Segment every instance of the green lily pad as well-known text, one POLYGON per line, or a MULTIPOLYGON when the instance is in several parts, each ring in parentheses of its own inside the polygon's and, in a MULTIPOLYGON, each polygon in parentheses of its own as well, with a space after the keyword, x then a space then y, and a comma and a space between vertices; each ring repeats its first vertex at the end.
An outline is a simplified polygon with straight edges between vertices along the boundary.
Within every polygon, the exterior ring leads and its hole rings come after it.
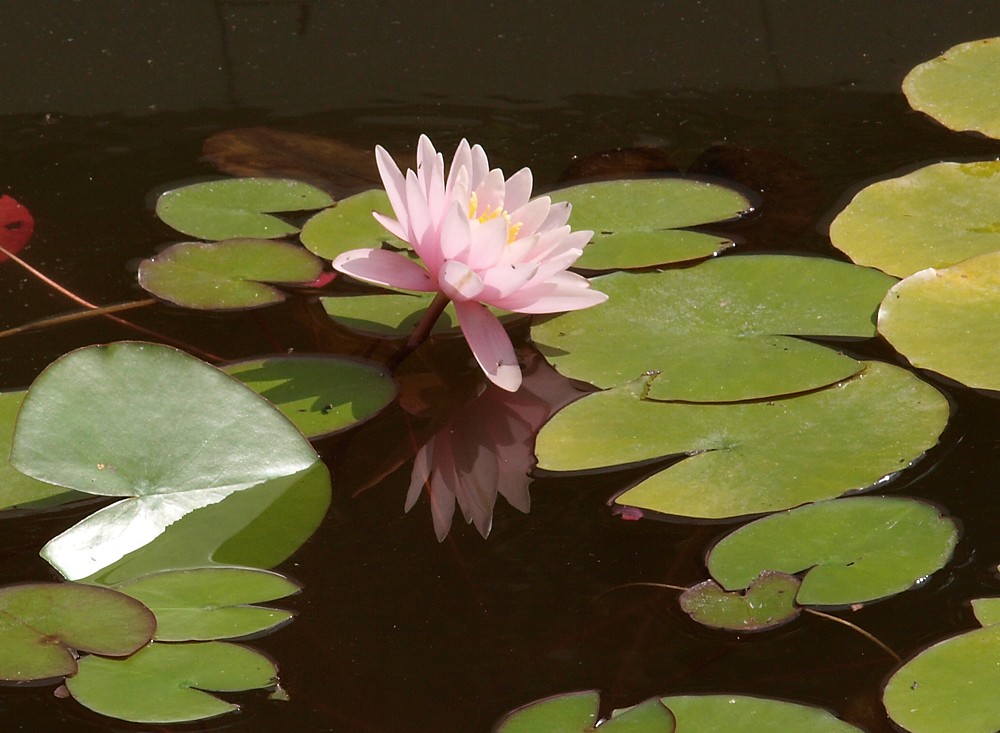
POLYGON ((716 694, 712 695, 686 695, 665 697, 660 699, 675 715, 679 730, 689 733, 785 733, 864 733, 860 729, 837 718, 827 711, 820 708, 782 701, 749 696, 716 694))
POLYGON ((532 336, 541 351, 562 374, 606 388, 629 382, 646 373, 659 373, 649 386, 649 398, 709 402, 747 400, 814 389, 846 378, 860 371, 860 363, 833 350, 791 336, 831 336, 868 337, 874 335, 874 315, 878 303, 895 280, 875 271, 820 258, 766 255, 717 258, 686 269, 642 274, 616 273, 592 279, 595 288, 609 294, 609 301, 598 308, 575 311, 533 326, 532 336))
POLYGON ((875 267, 898 277, 906 277, 929 267, 944 268, 971 257, 1000 249, 1000 160, 968 163, 943 162, 924 167, 901 177, 875 183, 860 191, 830 225, 831 242, 858 264, 875 267))
MULTIPOLYGON (((11 466, 8 460, 4 459, 0 461, 0 509, 6 509, 45 500, 54 497, 61 497, 71 500, 80 496, 77 492, 68 491, 63 487, 40 481, 22 473, 11 466)), ((27 391, 0 392, 0 456, 9 456, 13 432, 18 411, 27 391)))
POLYGON ((949 402, 936 390, 904 369, 869 361, 862 373, 831 388, 780 400, 730 404, 665 403, 640 398, 643 382, 585 396, 558 412, 542 429, 535 444, 540 468, 552 471, 579 471, 634 463, 664 456, 687 454, 686 458, 653 475, 616 498, 617 503, 674 515, 705 518, 722 518, 776 511, 868 488, 908 466, 933 445, 949 419, 949 402))
MULTIPOLYGON (((406 338, 420 321, 436 293, 407 293, 358 296, 321 297, 320 301, 329 317, 351 331, 364 335, 385 338, 406 338)), ((453 335, 459 332, 458 320, 453 304, 449 303, 436 323, 432 332, 437 335, 453 335)), ((491 312, 498 316, 503 324, 527 317, 522 314, 511 313, 490 307, 491 312)))
POLYGON ((975 388, 1000 390, 1000 330, 997 326, 1000 315, 1000 250, 974 257, 947 268, 922 270, 897 283, 889 292, 883 302, 878 315, 878 328, 881 334, 916 367, 933 370, 975 388))
POLYGON ((305 211, 329 207, 334 201, 327 193, 306 183, 289 179, 271 178, 242 178, 211 181, 182 187, 162 194, 156 202, 156 214, 165 223, 184 234, 206 240, 220 240, 234 238, 278 238, 299 232, 297 227, 271 214, 305 211))
POLYGON ((633 707, 615 711, 610 718, 599 722, 599 695, 595 690, 563 694, 536 701, 509 713, 500 720, 494 729, 494 733, 586 733, 598 730, 610 733, 671 733, 675 730, 673 716, 658 700, 652 699, 633 707))
POLYGON ((730 590, 750 587, 762 571, 773 570, 789 573, 806 572, 795 599, 801 605, 845 605, 875 600, 905 591, 941 568, 949 561, 958 537, 958 530, 953 520, 943 516, 931 505, 905 498, 891 497, 852 497, 807 505, 759 519, 740 528, 723 538, 709 553, 707 563, 710 573, 721 585, 730 590))
POLYGON ((264 357, 225 365, 223 371, 242 382, 272 403, 309 438, 313 439, 343 430, 370 419, 392 402, 397 394, 397 385, 389 372, 381 365, 347 357, 308 355, 264 357))
POLYGON ((995 91, 1000 84, 1000 38, 989 38, 955 45, 938 57, 918 65, 908 73, 901 86, 911 107, 928 115, 950 129, 961 131, 976 131, 994 138, 1000 138, 1000 102, 995 91))
POLYGON ((746 197, 732 188, 702 180, 672 177, 652 179, 607 181, 583 184, 551 192, 552 201, 568 201, 573 207, 570 222, 574 229, 594 230, 595 236, 576 263, 577 267, 591 269, 637 268, 709 257, 732 245, 732 241, 726 238, 697 232, 679 231, 682 227, 691 227, 736 218, 752 210, 752 205, 746 197))
POLYGON ((891 676, 883 692, 883 702, 890 717, 897 725, 912 733, 994 733, 1000 729, 1000 698, 995 694, 1000 685, 1000 626, 995 624, 949 638, 935 644, 908 661, 891 676))
POLYGON ((282 302, 287 296, 273 283, 300 284, 315 281, 322 272, 322 262, 295 244, 264 239, 230 239, 220 242, 185 242, 176 244, 140 264, 138 275, 139 285, 155 296, 184 307, 205 310, 226 310, 256 308, 282 302))
POLYGON ((264 399, 228 375, 180 351, 160 345, 128 342, 80 349, 58 359, 37 378, 23 401, 14 435, 11 462, 19 470, 38 479, 81 492, 125 498, 94 513, 49 542, 43 549, 42 556, 69 580, 87 576, 147 543, 188 512, 220 501, 228 495, 271 479, 298 473, 319 459, 302 434, 264 399))
POLYGON ((266 631, 289 621, 294 616, 291 612, 249 604, 273 600, 297 593, 302 587, 280 574, 257 569, 237 567, 206 567, 155 573, 122 583, 116 589, 142 602, 156 617, 156 641, 187 641, 237 638, 266 631))
POLYGON ((156 621, 152 613, 140 602, 114 590, 70 583, 31 583, 0 587, 0 679, 7 681, 30 681, 72 675, 77 671, 77 659, 72 650, 92 652, 108 656, 127 656, 149 642, 156 628, 156 621))
POLYGON ((394 218, 393 210, 385 190, 373 189, 340 200, 335 205, 316 214, 303 225, 299 238, 308 250, 325 259, 330 260, 347 251, 360 248, 380 248, 386 242, 399 249, 409 248, 409 245, 388 232, 372 215, 373 210, 394 218))
POLYGON ((153 643, 123 661, 88 655, 79 661, 79 672, 65 681, 69 692, 82 705, 102 715, 138 723, 175 723, 206 719, 238 710, 240 706, 222 700, 205 691, 242 691, 269 687, 277 682, 277 671, 273 663, 262 654, 250 648, 226 642, 208 642, 171 644, 153 643))
POLYGON ((317 463, 294 476, 277 478, 232 494, 221 501, 185 515, 169 526, 154 540, 87 578, 88 582, 115 585, 127 580, 170 569, 236 565, 260 568, 273 568, 288 558, 312 535, 322 522, 331 499, 330 473, 323 462, 317 463))
POLYGON ((679 599, 682 610, 699 623, 707 626, 740 632, 748 632, 766 630, 782 625, 796 618, 801 611, 795 604, 795 597, 800 582, 795 576, 773 571, 765 571, 752 581, 745 593, 727 592, 714 581, 708 580, 691 587, 682 593, 679 599))
POLYGON ((984 627, 1000 623, 1000 598, 981 598, 976 599, 971 602, 974 614, 978 622, 984 627))

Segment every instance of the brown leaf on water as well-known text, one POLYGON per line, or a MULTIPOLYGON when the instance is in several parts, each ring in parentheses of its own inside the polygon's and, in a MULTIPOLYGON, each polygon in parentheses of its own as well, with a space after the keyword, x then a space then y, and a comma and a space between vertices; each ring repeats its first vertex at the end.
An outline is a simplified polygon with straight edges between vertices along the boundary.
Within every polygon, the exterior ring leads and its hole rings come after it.
POLYGON ((560 176, 559 183, 578 183, 586 181, 607 180, 678 171, 669 154, 661 148, 646 146, 641 147, 621 148, 593 153, 575 159, 560 176))
POLYGON ((264 127, 232 128, 209 137, 203 145, 203 154, 219 171, 236 176, 254 176, 287 177, 313 184, 339 198, 381 184, 375 161, 373 149, 361 149, 331 137, 282 130, 264 127))

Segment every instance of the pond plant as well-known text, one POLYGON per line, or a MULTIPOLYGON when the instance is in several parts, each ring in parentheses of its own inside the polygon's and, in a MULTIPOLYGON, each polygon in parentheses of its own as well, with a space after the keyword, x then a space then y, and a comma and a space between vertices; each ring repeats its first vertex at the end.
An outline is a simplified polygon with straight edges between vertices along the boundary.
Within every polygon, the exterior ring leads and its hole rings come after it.
MULTIPOLYGON (((384 187, 336 198, 312 182, 255 176, 201 182, 167 191, 156 202, 156 216, 188 239, 141 262, 137 280, 153 299, 101 308, 64 290, 20 258, 35 223, 25 205, 0 197, 0 254, 76 300, 86 311, 9 330, 4 336, 92 317, 114 317, 156 301, 204 311, 257 309, 297 297, 358 348, 337 353, 278 353, 229 363, 166 337, 88 346, 57 358, 27 389, 0 394, 0 438, 10 457, 0 465, 0 508, 29 514, 70 503, 101 506, 41 547, 41 555, 65 580, 0 587, 0 680, 16 684, 47 681, 97 714, 143 724, 181 723, 219 716, 240 707, 213 694, 260 690, 285 700, 275 660, 242 641, 293 622, 293 613, 268 604, 308 589, 275 570, 320 528, 331 500, 331 473, 314 446, 328 437, 363 430, 391 412, 404 433, 358 491, 413 458, 405 511, 427 494, 436 538, 448 536, 456 510, 488 538, 498 494, 526 513, 532 475, 612 475, 641 466, 643 474, 613 498, 614 509, 627 519, 741 523, 707 548, 705 581, 670 588, 681 610, 702 626, 744 634, 793 623, 805 612, 852 627, 901 664, 884 685, 883 704, 893 722, 911 733, 988 733, 1000 729, 997 699, 1000 598, 970 599, 981 627, 939 642, 906 661, 844 614, 917 587, 952 560, 960 522, 927 501, 884 493, 938 442, 952 411, 941 377, 994 395, 1000 388, 1000 162, 939 162, 861 189, 830 224, 830 241, 852 261, 782 254, 744 254, 715 229, 753 215, 758 201, 738 186, 693 175, 587 181, 532 199, 532 174, 526 167, 509 177, 490 167, 482 147, 461 141, 448 167, 425 135, 417 143, 416 168, 405 173, 383 147, 374 150, 384 187), (912 368, 852 356, 843 344, 882 337, 912 368), (440 380, 436 360, 472 365, 454 383, 440 380)), ((848 733, 862 729, 810 705, 727 693, 682 695, 663 693, 623 709, 607 710, 596 691, 572 691, 527 703, 496 722, 495 733, 771 731, 848 733)), ((903 85, 910 104, 950 127, 1000 138, 993 90, 1000 79, 1000 38, 959 46, 912 71, 903 85)), ((283 136, 252 130, 226 133, 205 145, 217 161, 233 139, 267 149, 283 136)), ((313 137, 297 143, 328 151, 331 144, 313 137)))

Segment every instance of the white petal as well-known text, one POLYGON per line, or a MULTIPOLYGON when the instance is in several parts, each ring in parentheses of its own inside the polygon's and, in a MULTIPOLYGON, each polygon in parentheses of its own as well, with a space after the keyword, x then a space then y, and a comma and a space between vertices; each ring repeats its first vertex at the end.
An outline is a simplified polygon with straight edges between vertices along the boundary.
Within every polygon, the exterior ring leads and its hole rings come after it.
POLYGON ((385 149, 380 146, 376 146, 375 151, 377 166, 391 205, 403 230, 407 229, 408 220, 406 202, 405 182, 402 174, 392 158, 385 149))
MULTIPOLYGON (((471 173, 472 165, 472 160, 469 143, 464 138, 459 144, 457 148, 450 167, 448 178, 446 184, 446 193, 451 194, 457 182, 456 178, 460 169, 465 168, 467 177, 471 173)), ((466 191, 468 188, 467 183, 468 179, 466 178, 466 191)))
POLYGON ((525 167, 515 173, 506 181, 505 190, 504 207, 507 211, 512 212, 528 203, 530 197, 533 184, 532 174, 529 168, 525 167))
POLYGON ((510 392, 515 392, 520 386, 522 378, 521 371, 510 339, 499 320, 482 305, 474 301, 456 302, 454 302, 462 331, 478 363, 488 378, 499 387, 510 392))

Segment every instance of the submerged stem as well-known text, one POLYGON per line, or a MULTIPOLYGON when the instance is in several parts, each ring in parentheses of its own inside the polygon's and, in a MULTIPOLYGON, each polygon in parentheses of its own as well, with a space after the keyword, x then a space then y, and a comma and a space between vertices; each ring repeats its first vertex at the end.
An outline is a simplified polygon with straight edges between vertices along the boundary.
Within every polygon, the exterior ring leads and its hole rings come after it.
POLYGON ((404 359, 408 356, 427 339, 440 316, 451 300, 447 296, 439 292, 436 296, 407 340, 386 362, 386 366, 391 370, 395 370, 404 359))

